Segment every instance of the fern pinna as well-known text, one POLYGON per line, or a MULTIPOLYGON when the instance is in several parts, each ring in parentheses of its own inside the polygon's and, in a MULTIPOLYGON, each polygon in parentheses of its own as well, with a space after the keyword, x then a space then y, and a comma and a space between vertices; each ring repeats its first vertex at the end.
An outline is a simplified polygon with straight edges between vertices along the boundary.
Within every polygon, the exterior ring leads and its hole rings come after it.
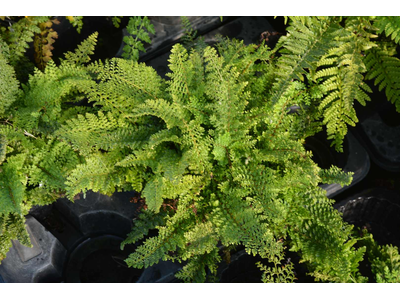
MULTIPOLYGON (((335 182, 344 185, 351 183, 351 176, 334 167, 322 171, 303 147, 305 139, 319 131, 325 123, 330 137, 339 150, 348 127, 357 121, 353 106, 354 100, 364 103, 370 90, 363 81, 363 74, 376 79, 392 98, 398 88, 389 67, 397 64, 389 58, 393 56, 393 41, 384 39, 372 42, 378 21, 373 18, 330 18, 292 18, 288 33, 272 51, 265 45, 245 45, 240 41, 220 37, 216 48, 198 42, 194 49, 176 43, 170 52, 168 80, 162 79, 153 68, 137 62, 139 43, 128 43, 125 53, 131 53, 127 59, 115 58, 104 61, 89 62, 98 34, 88 37, 75 52, 68 52, 58 67, 51 59, 43 71, 37 70, 21 88, 8 61, 7 44, 1 43, 0 63, 7 73, 1 78, 2 103, 0 133, 0 233, 1 257, 5 256, 13 238, 28 244, 23 217, 33 205, 49 204, 64 195, 74 202, 76 194, 90 190, 110 195, 116 191, 140 191, 143 211, 134 222, 133 229, 121 246, 131 243, 139 245, 126 261, 130 267, 147 268, 165 259, 185 263, 176 276, 183 281, 194 282, 213 281, 223 252, 233 246, 242 245, 249 254, 270 261, 267 265, 258 262, 265 282, 290 282, 295 280, 293 263, 284 263, 287 251, 296 251, 312 275, 318 280, 332 282, 362 282, 367 279, 360 274, 358 266, 368 246, 355 245, 360 239, 352 235, 352 227, 344 222, 318 184, 335 182), (287 113, 293 104, 299 107, 299 113, 287 113), (157 229, 157 234, 146 238, 151 229, 157 229), (385 60, 387 64, 375 64, 378 59, 385 60)), ((147 19, 131 20, 131 26, 150 28, 147 19)))

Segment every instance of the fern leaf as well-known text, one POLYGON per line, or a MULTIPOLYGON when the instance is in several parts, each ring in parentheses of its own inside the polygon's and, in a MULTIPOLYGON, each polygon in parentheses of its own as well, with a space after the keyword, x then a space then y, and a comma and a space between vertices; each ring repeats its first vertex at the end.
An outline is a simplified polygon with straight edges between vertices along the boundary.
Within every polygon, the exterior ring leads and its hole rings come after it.
POLYGON ((175 104, 171 104, 164 99, 150 100, 150 99, 145 101, 145 103, 136 107, 135 112, 131 114, 132 117, 137 118, 142 116, 149 115, 156 116, 164 121, 168 129, 170 129, 176 126, 183 127, 182 112, 183 114, 181 107, 175 104))
POLYGON ((128 234, 126 239, 121 243, 121 249, 124 249, 125 245, 129 244, 133 244, 137 243, 147 236, 150 230, 156 227, 161 226, 165 226, 165 217, 166 213, 162 211, 156 214, 152 211, 148 210, 142 210, 136 219, 133 220, 134 226, 132 227, 132 231, 128 234))
POLYGON ((113 25, 117 28, 119 28, 121 22, 121 18, 122 18, 124 17, 117 16, 113 16, 111 20, 112 20, 113 25))
POLYGON ((330 64, 334 63, 337 66, 331 66, 322 69, 315 74, 315 79, 319 78, 323 78, 321 84, 324 89, 325 97, 320 104, 319 109, 323 111, 324 119, 323 123, 327 125, 328 138, 333 140, 332 145, 335 145, 337 151, 342 151, 342 141, 347 132, 347 125, 355 126, 358 121, 353 105, 355 99, 364 106, 370 99, 366 92, 372 92, 368 85, 364 83, 362 73, 366 72, 366 67, 363 62, 363 57, 361 53, 363 46, 358 45, 358 36, 352 35, 342 37, 342 44, 337 48, 329 52, 326 56, 332 58, 326 61, 330 64))
POLYGON ((175 276, 179 279, 183 280, 184 282, 188 282, 199 283, 206 282, 209 277, 209 281, 213 282, 213 276, 215 277, 217 274, 217 270, 218 264, 221 260, 217 250, 216 249, 211 252, 198 255, 193 258, 185 265, 183 267, 175 276), (206 271, 209 270, 209 272, 206 271))
POLYGON ((21 204, 24 198, 25 191, 25 187, 22 183, 19 174, 16 167, 8 163, 1 166, 2 171, 0 174, 0 213, 5 214, 12 213, 16 213, 21 214, 21 204))
POLYGON ((60 192, 65 190, 65 183, 67 175, 79 164, 79 157, 65 142, 61 142, 50 139, 47 143, 40 148, 38 147, 31 156, 31 165, 26 168, 29 178, 28 185, 35 186, 39 186, 40 189, 49 191, 50 192, 58 191, 60 192))
POLYGON ((157 213, 159 210, 162 203, 163 187, 163 182, 162 177, 158 176, 155 176, 147 183, 142 192, 142 194, 146 200, 146 204, 148 205, 148 209, 157 213))
POLYGON ((19 83, 16 77, 14 69, 10 66, 8 62, 5 58, 2 52, 0 52, 0 67, 1 71, 0 76, 0 117, 6 117, 5 113, 8 109, 17 99, 20 94, 19 83))
POLYGON ((91 60, 90 57, 94 52, 95 47, 97 42, 98 33, 96 32, 92 34, 78 46, 78 47, 73 54, 73 52, 69 52, 65 53, 65 60, 66 62, 73 63, 77 65, 81 65, 87 63, 91 60))
POLYGON ((121 113, 122 117, 132 111, 134 106, 142 103, 148 99, 153 99, 162 98, 162 93, 164 86, 163 82, 154 69, 141 63, 139 64, 132 60, 126 60, 114 58, 104 63, 96 62, 88 66, 88 70, 93 73, 100 82, 99 84, 92 86, 89 92, 89 100, 96 105, 100 105, 109 110, 113 109, 121 113))
POLYGON ((115 192, 116 188, 123 185, 122 178, 115 167, 113 162, 108 160, 106 155, 98 155, 88 158, 84 164, 79 164, 70 174, 67 178, 66 185, 67 197, 72 201, 76 195, 82 192, 86 194, 86 191, 91 190, 105 194, 110 195, 115 192))
POLYGON ((129 266, 137 268, 146 268, 155 264, 161 260, 165 260, 169 257, 167 253, 175 251, 179 248, 183 248, 184 246, 183 228, 181 226, 185 218, 184 214, 181 212, 177 212, 173 217, 169 219, 170 226, 158 226, 159 233, 158 236, 149 238, 141 245, 139 246, 135 252, 131 254, 125 261, 129 266))
POLYGON ((293 20, 291 26, 287 29, 289 34, 283 41, 283 46, 285 49, 282 56, 277 63, 277 77, 272 92, 271 99, 272 103, 276 103, 284 94, 287 90, 292 79, 302 80, 306 69, 315 70, 319 59, 327 53, 329 49, 335 46, 335 36, 339 34, 340 28, 333 19, 324 21, 308 18, 306 22, 304 21, 293 20))
POLYGON ((0 261, 2 261, 6 256, 9 250, 12 246, 12 240, 17 240, 23 245, 27 247, 32 247, 29 236, 24 223, 26 219, 20 215, 16 213, 11 213, 4 215, 0 214, 0 261))
POLYGON ((400 83, 399 79, 400 73, 400 60, 396 57, 391 56, 386 49, 379 48, 373 48, 367 52, 365 59, 365 63, 368 69, 366 79, 375 79, 374 84, 379 87, 379 91, 384 89, 388 100, 396 105, 396 110, 400 113, 400 83))
POLYGON ((170 92, 174 101, 185 103, 187 101, 183 100, 190 97, 189 89, 190 83, 193 79, 194 75, 193 66, 190 60, 188 62, 188 55, 186 49, 182 45, 178 44, 173 46, 169 60, 170 63, 169 66, 172 72, 167 74, 171 79, 169 89, 170 92))
POLYGON ((117 145, 122 146, 122 145, 129 146, 136 148, 140 143, 138 140, 141 134, 143 135, 144 128, 136 130, 132 127, 120 120, 115 119, 111 113, 104 114, 103 112, 99 111, 97 115, 88 113, 84 116, 80 115, 73 119, 67 120, 65 124, 60 129, 55 132, 55 135, 71 143, 72 143, 74 149, 78 150, 85 155, 98 149, 102 149, 107 150, 115 148, 117 145))

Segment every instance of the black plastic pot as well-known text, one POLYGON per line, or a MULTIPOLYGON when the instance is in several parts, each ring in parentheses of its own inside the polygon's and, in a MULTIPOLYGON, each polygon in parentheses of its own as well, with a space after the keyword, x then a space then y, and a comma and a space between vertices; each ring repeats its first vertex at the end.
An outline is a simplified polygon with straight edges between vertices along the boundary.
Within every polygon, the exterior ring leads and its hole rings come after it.
MULTIPOLYGON (((376 113, 365 120, 361 121, 354 132, 367 150, 372 160, 383 169, 393 172, 400 172, 400 125, 390 125, 384 121, 379 113, 376 113)), ((400 116, 396 117, 400 119, 400 116)))
POLYGON ((7 254, 7 256, 2 262, 0 266, 0 274, 5 282, 14 282, 18 283, 33 282, 61 282, 63 264, 65 256, 67 252, 63 245, 41 224, 35 218, 28 216, 26 220, 26 224, 27 230, 30 236, 33 247, 30 248, 23 246, 17 241, 12 241, 13 246, 7 254))
POLYGON ((371 82, 370 85, 373 89, 373 94, 371 94, 372 101, 368 102, 365 107, 355 102, 355 110, 360 121, 355 128, 351 128, 352 132, 368 152, 372 161, 384 170, 391 172, 400 172, 400 113, 396 112, 396 107, 388 101, 383 91, 380 92, 371 82))
POLYGON ((50 206, 32 208, 26 222, 27 228, 34 248, 25 247, 14 241, 13 246, 0 266, 0 275, 6 282, 142 282, 164 280, 172 276, 179 269, 180 265, 161 263, 147 270, 128 268, 124 261, 135 249, 135 245, 127 245, 124 250, 120 250, 120 245, 132 228, 132 221, 139 213, 137 204, 131 202, 132 197, 137 194, 133 192, 116 193, 111 197, 88 191, 86 198, 82 198, 73 203, 66 199, 60 199, 50 206))
POLYGON ((343 213, 343 220, 360 228, 365 228, 372 233, 375 240, 382 245, 387 244, 391 244, 400 248, 400 217, 400 197, 398 193, 382 188, 374 188, 365 190, 346 199, 334 205, 334 207, 343 213))

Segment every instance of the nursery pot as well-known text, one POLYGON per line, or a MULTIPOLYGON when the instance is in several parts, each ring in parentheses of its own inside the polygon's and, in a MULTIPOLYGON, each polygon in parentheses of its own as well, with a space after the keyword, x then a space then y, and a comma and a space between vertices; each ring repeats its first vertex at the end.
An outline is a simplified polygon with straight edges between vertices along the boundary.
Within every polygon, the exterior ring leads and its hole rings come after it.
POLYGON ((128 267, 124 261, 132 251, 133 252, 135 247, 129 245, 121 252, 120 245, 123 239, 117 236, 111 235, 102 235, 97 237, 89 238, 81 242, 76 248, 71 251, 68 261, 64 270, 64 274, 65 282, 76 283, 81 282, 85 283, 89 282, 108 283, 112 282, 119 283, 136 282, 139 278, 143 271, 138 269, 128 267))
POLYGON ((370 85, 373 91, 371 95, 372 101, 368 102, 365 106, 355 103, 354 107, 360 122, 354 128, 350 128, 353 133, 369 153, 370 159, 381 168, 390 172, 400 172, 400 114, 396 111, 396 106, 388 101, 384 91, 380 91, 371 81, 370 85))
POLYGON ((91 192, 87 192, 86 198, 82 197, 73 203, 66 199, 60 199, 51 205, 33 208, 27 218, 27 228, 34 248, 28 248, 13 241, 13 246, 0 266, 0 274, 6 282, 135 282, 143 271, 128 268, 123 261, 134 249, 129 244, 124 251, 120 250, 120 245, 132 227, 132 220, 138 212, 136 204, 130 202, 130 198, 136 193, 116 193, 111 197, 91 192))
POLYGON ((120 245, 132 228, 133 224, 132 220, 139 214, 139 206, 131 200, 138 193, 132 192, 123 192, 115 193, 110 197, 89 191, 74 203, 64 198, 48 206, 34 207, 27 218, 27 229, 34 247, 28 248, 13 241, 13 246, 0 266, 1 281, 26 283, 33 282, 105 282, 123 283, 132 282, 175 282, 174 274, 180 269, 181 265, 169 262, 161 262, 145 270, 128 267, 124 261, 130 254, 135 251, 136 245, 127 244, 122 251, 120 245))
POLYGON ((400 217, 400 196, 396 193, 387 189, 381 188, 374 188, 365 190, 334 205, 335 208, 342 212, 345 221, 360 228, 366 228, 369 232, 373 234, 374 239, 381 245, 387 244, 391 244, 400 248, 400 217))

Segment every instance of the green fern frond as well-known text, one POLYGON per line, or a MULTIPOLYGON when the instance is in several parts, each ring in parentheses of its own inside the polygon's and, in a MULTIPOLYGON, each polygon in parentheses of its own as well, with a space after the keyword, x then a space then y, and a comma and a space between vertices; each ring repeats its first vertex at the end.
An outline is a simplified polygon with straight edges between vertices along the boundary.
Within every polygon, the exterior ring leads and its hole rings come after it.
POLYGON ((184 220, 185 215, 181 212, 177 212, 174 216, 167 221, 167 226, 158 226, 159 233, 156 237, 147 238, 145 242, 137 248, 137 250, 128 257, 125 261, 127 265, 136 268, 147 268, 157 263, 161 260, 164 260, 172 257, 167 254, 176 251, 180 248, 184 248, 184 228, 179 226, 184 220), (168 226, 169 222, 172 226, 168 226))
POLYGON ((0 117, 7 117, 5 114, 8 109, 17 99, 20 94, 19 83, 16 77, 14 69, 9 64, 2 52, 0 52, 0 67, 1 71, 0 76, 0 117))
POLYGON ((179 271, 174 275, 179 279, 185 282, 201 283, 209 281, 214 283, 217 272, 217 267, 221 259, 216 249, 211 252, 202 254, 195 257, 191 260, 179 271), (209 273, 207 272, 209 269, 209 273))
POLYGON ((168 130, 176 126, 183 127, 182 108, 174 103, 172 104, 165 100, 161 99, 153 100, 149 99, 142 104, 137 106, 134 113, 131 114, 131 117, 136 118, 143 116, 149 115, 157 117, 161 119, 165 122, 168 130))
MULTIPOLYGON (((328 139, 333 139, 332 145, 335 145, 337 151, 342 151, 342 141, 347 132, 347 125, 354 126, 359 121, 353 108, 353 104, 355 100, 364 105, 371 100, 367 93, 373 92, 363 80, 362 73, 365 73, 366 67, 363 62, 363 56, 361 52, 375 44, 370 44, 366 37, 364 43, 360 42, 360 37, 352 33, 343 34, 340 40, 340 46, 329 51, 324 57, 323 62, 329 64, 327 67, 315 72, 314 81, 323 78, 321 85, 324 89, 325 97, 319 106, 324 116, 324 122, 327 126, 328 139)), ((319 62, 319 68, 323 67, 323 63, 319 62)), ((369 38, 368 33, 364 34, 369 38)))
POLYGON ((94 74, 96 79, 101 83, 91 87, 89 93, 89 101, 94 102, 94 105, 100 105, 107 110, 115 110, 120 112, 123 117, 132 111, 133 107, 144 102, 146 99, 155 99, 163 97, 164 83, 153 68, 149 67, 142 63, 138 63, 132 60, 126 60, 115 58, 105 62, 95 62, 88 67, 89 71, 94 74))
POLYGON ((189 92, 191 83, 194 79, 193 65, 191 60, 188 60, 188 55, 186 49, 182 45, 178 44, 173 46, 169 60, 170 63, 169 66, 172 72, 166 75, 171 78, 169 88, 172 98, 175 101, 184 103, 187 102, 191 95, 189 92))
POLYGON ((296 251, 301 250, 303 260, 308 262, 310 270, 317 279, 334 282, 350 282, 359 277, 358 270, 359 262, 363 259, 363 255, 365 248, 354 249, 354 245, 357 240, 351 237, 352 226, 344 223, 338 211, 334 210, 329 199, 324 196, 325 191, 317 187, 316 190, 309 194, 304 194, 296 202, 302 206, 301 210, 304 215, 298 215, 305 222, 299 227, 295 226, 290 229, 290 235, 293 241, 291 251, 296 251), (332 228, 338 228, 332 233, 332 228), (309 219, 305 216, 309 215, 309 219))
POLYGON ((67 120, 66 122, 59 130, 55 132, 55 135, 66 141, 70 142, 75 150, 79 150, 84 156, 92 152, 101 149, 108 150, 114 148, 119 144, 119 146, 125 145, 134 147, 140 143, 133 138, 138 138, 140 134, 140 129, 136 131, 133 127, 131 127, 121 119, 116 119, 109 111, 106 115, 100 110, 97 115, 88 113, 84 116, 80 115, 73 119, 67 120))
POLYGON ((69 52, 65 53, 65 60, 69 63, 73 63, 77 65, 81 65, 87 63, 91 60, 90 55, 94 54, 94 50, 97 43, 98 33, 96 32, 92 34, 79 45, 75 51, 76 52, 69 52))
POLYGON ((18 116, 13 124, 28 131, 46 130, 55 129, 59 126, 58 122, 62 114, 63 103, 68 101, 70 97, 74 98, 79 89, 92 82, 89 75, 85 71, 78 67, 65 64, 58 68, 53 61, 49 61, 44 72, 37 70, 34 75, 29 80, 27 85, 23 86, 24 93, 20 99, 14 114, 18 116))
POLYGON ((21 204, 24 199, 25 195, 25 187, 22 181, 20 174, 17 169, 18 168, 9 162, 1 165, 0 182, 0 213, 3 214, 16 213, 21 214, 21 204))
POLYGON ((332 166, 328 169, 321 169, 319 173, 319 175, 321 178, 321 182, 324 183, 330 184, 334 183, 338 183, 342 185, 342 186, 349 185, 352 181, 352 177, 353 173, 351 172, 346 173, 344 172, 336 166, 332 166))
POLYGON ((392 56, 387 49, 381 48, 373 48, 368 51, 365 58, 365 63, 368 69, 366 79, 375 79, 374 84, 379 87, 380 91, 384 89, 388 100, 392 103, 396 105, 396 110, 400 113, 400 83, 399 79, 400 73, 400 60, 396 57, 392 56))
POLYGON ((336 37, 341 34, 339 25, 332 18, 325 21, 309 18, 307 22, 293 20, 291 24, 287 29, 288 33, 287 37, 283 41, 283 45, 282 56, 278 59, 276 67, 277 69, 277 78, 272 90, 271 99, 272 103, 276 103, 286 92, 292 80, 303 80, 307 69, 313 72, 316 68, 318 62, 330 49, 336 45, 336 37))
POLYGON ((146 205, 147 203, 149 211, 159 212, 160 207, 163 201, 163 178, 159 176, 154 176, 145 186, 142 192, 142 194, 146 200, 146 205))
POLYGON ((181 16, 181 20, 182 26, 184 30, 184 34, 182 38, 181 39, 183 45, 187 47, 185 48, 192 48, 192 47, 197 35, 197 31, 193 30, 191 23, 187 17, 185 16, 181 16))
POLYGON ((37 149, 31 158, 32 161, 30 167, 26 167, 29 179, 28 184, 32 186, 39 186, 39 188, 52 192, 57 191, 61 192, 65 190, 65 183, 67 175, 80 163, 79 159, 76 153, 64 142, 58 142, 54 140, 50 140, 41 148, 37 149))
POLYGON ((361 229, 361 237, 359 243, 361 247, 366 247, 367 251, 367 255, 368 263, 370 264, 372 273, 374 275, 376 282, 381 283, 400 283, 400 255, 397 247, 392 245, 379 245, 373 238, 372 234, 365 229, 361 229))
POLYGON ((14 213, 4 215, 0 213, 0 262, 5 258, 9 250, 12 246, 12 240, 17 240, 23 245, 27 247, 32 247, 29 236, 24 223, 25 222, 25 218, 18 214, 14 213))
POLYGON ((113 25, 117 28, 119 28, 121 22, 121 18, 124 18, 120 16, 114 16, 111 18, 113 25))
POLYGON ((265 283, 291 283, 295 280, 295 275, 293 271, 294 270, 294 266, 292 262, 287 263, 283 265, 281 261, 284 258, 280 257, 276 257, 273 262, 275 266, 266 266, 259 262, 256 263, 257 267, 263 272, 261 280, 265 283))
POLYGON ((113 161, 110 161, 106 155, 97 154, 87 159, 85 163, 77 165, 75 169, 71 171, 65 183, 66 185, 67 197, 72 201, 76 195, 82 192, 85 193, 89 190, 96 192, 102 193, 106 195, 110 195, 116 191, 116 188, 122 186, 123 183, 121 175, 115 166, 113 161))

